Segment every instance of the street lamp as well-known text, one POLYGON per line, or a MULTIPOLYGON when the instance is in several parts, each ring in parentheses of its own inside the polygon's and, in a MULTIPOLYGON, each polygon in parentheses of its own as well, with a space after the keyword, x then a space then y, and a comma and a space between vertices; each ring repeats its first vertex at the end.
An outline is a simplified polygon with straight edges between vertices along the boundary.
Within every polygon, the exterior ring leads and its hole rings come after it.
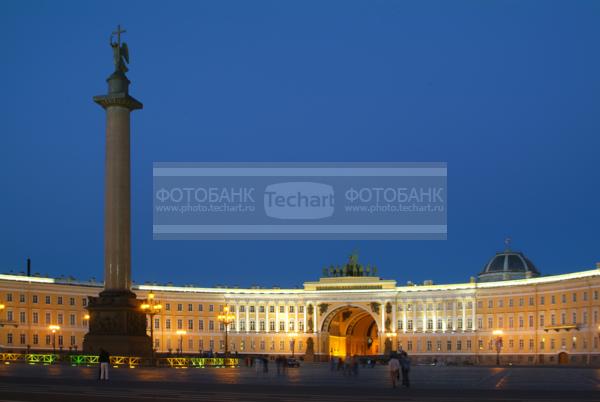
POLYGON ((60 326, 56 325, 49 325, 49 327, 48 327, 51 332, 53 336, 53 342, 52 340, 53 350, 53 354, 57 353, 56 352, 56 331, 60 330, 60 326))
POLYGON ((503 331, 499 329, 493 331, 493 335, 496 337, 495 340, 495 346, 497 354, 496 357, 496 365, 500 366, 500 353, 503 346, 503 341, 502 339, 503 331))
POLYGON ((292 354, 292 358, 294 358, 295 348, 295 344, 296 338, 298 335, 298 333, 296 332, 290 332, 292 333, 288 333, 288 335, 290 338, 290 346, 292 354))
POLYGON ((147 296, 147 300, 140 307, 150 318, 150 334, 151 340, 152 358, 154 358, 155 349, 154 344, 154 334, 153 336, 154 328, 154 321, 153 317, 161 311, 162 307, 160 303, 155 300, 155 296, 151 291, 147 296))
POLYGON ((177 329, 176 334, 180 336, 179 343, 179 347, 180 355, 184 354, 183 353, 183 334, 184 336, 187 332, 184 330, 178 330, 177 329))
POLYGON ((225 305, 223 312, 223 313, 218 315, 218 321, 223 324, 224 324, 225 332, 225 357, 227 357, 228 353, 228 329, 229 325, 233 322, 235 318, 234 314, 229 312, 229 307, 225 305))

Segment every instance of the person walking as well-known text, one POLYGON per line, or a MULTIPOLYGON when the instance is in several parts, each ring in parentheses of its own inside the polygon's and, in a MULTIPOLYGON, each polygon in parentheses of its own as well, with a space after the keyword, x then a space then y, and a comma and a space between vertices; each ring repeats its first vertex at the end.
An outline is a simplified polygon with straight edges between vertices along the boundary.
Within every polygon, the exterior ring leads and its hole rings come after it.
POLYGON ((410 387, 410 382, 409 375, 411 363, 410 359, 408 355, 405 351, 403 351, 400 358, 400 363, 402 374, 402 385, 408 388, 410 387))
POLYGON ((99 355, 100 373, 100 380, 108 380, 109 378, 109 368, 110 356, 108 352, 102 348, 101 347, 99 355))
POLYGON ((400 361, 395 353, 393 353, 388 363, 389 372, 391 379, 393 388, 396 388, 396 385, 399 379, 401 364, 400 366, 400 361))

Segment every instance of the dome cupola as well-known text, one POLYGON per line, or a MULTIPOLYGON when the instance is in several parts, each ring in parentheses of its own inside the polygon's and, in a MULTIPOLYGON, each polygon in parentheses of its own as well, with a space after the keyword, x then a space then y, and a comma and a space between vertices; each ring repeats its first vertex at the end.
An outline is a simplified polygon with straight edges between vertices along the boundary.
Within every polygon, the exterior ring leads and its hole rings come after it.
POLYGON ((533 263, 521 252, 513 251, 509 248, 510 243, 510 239, 505 239, 506 249, 502 252, 496 253, 485 266, 481 273, 479 273, 478 278, 479 282, 503 281, 504 280, 522 279, 540 276, 540 273, 533 263))

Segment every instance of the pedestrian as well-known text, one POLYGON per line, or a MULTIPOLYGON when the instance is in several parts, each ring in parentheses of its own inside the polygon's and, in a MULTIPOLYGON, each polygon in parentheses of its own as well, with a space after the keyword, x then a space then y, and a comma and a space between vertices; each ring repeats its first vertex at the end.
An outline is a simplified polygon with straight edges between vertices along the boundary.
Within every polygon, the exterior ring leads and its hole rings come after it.
POLYGON ((400 358, 400 363, 402 374, 402 385, 408 388, 410 387, 410 382, 409 375, 411 363, 410 359, 408 355, 405 351, 403 351, 400 358))
POLYGON ((335 357, 333 355, 330 359, 330 370, 332 373, 335 369, 336 365, 335 361, 335 357))
POLYGON ((109 378, 109 368, 110 356, 108 352, 102 348, 101 347, 99 355, 100 373, 100 380, 108 380, 109 378))
POLYGON ((399 379, 400 373, 400 369, 401 365, 396 353, 393 353, 388 363, 389 372, 391 379, 393 388, 396 388, 396 384, 399 379))
POLYGON ((358 375, 359 363, 359 359, 357 355, 354 355, 352 361, 352 374, 356 376, 358 375))

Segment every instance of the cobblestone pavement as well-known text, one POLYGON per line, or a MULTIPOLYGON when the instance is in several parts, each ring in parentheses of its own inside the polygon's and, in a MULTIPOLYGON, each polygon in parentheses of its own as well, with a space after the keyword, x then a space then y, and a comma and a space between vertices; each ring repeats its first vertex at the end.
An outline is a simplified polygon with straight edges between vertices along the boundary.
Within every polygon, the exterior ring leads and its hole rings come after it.
POLYGON ((23 364, 0 365, 0 401, 87 401, 105 400, 126 401, 156 399, 164 400, 257 401, 358 401, 373 400, 444 401, 485 400, 492 401, 564 401, 579 400, 600 401, 600 369, 545 367, 541 368, 515 367, 496 368, 484 367, 445 367, 415 366, 411 372, 412 389, 392 389, 386 366, 361 369, 358 376, 345 376, 340 372, 330 372, 327 364, 307 364, 298 369, 288 369, 287 373, 279 375, 272 364, 269 373, 258 372, 253 368, 213 369, 127 368, 111 369, 109 382, 97 381, 97 368, 61 366, 31 366, 23 364))

